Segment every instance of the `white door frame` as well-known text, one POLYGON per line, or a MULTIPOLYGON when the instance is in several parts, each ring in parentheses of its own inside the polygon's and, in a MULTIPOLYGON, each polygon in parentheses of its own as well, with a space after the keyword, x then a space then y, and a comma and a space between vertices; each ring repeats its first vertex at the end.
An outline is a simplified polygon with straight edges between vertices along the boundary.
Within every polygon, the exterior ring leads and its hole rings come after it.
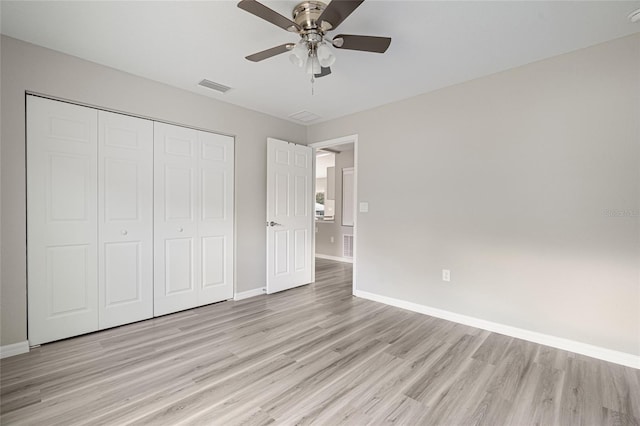
MULTIPOLYGON (((356 272, 357 256, 357 237, 358 207, 358 134, 354 134, 346 136, 328 140, 307 144, 314 149, 313 162, 313 171, 314 175, 312 196, 313 195, 315 201, 315 183, 316 161, 315 150, 323 148, 327 148, 348 143, 354 143, 354 187, 353 189, 354 201, 353 249, 353 266, 352 289, 354 295, 357 288, 356 272)), ((312 282, 315 282, 315 250, 316 244, 315 221, 312 244, 313 250, 313 255, 312 282)))

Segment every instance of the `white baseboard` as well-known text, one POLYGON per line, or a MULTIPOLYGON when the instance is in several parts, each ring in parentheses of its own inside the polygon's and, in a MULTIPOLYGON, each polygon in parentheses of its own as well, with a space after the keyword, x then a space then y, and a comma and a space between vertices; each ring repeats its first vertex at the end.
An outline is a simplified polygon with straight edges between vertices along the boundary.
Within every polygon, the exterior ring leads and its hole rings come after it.
POLYGON ((640 356, 613 350, 589 344, 502 324, 476 318, 419 304, 359 290, 354 290, 355 296, 435 317, 470 326, 513 337, 548 346, 580 354, 629 367, 640 369, 640 356))
POLYGON ((320 254, 316 253, 315 256, 316 258, 320 258, 322 259, 338 261, 348 263, 353 263, 353 258, 348 258, 335 256, 320 254))
POLYGON ((29 345, 28 341, 25 341, 16 343, 2 346, 0 346, 0 359, 1 359, 29 352, 29 345))
POLYGON ((242 292, 236 293, 235 294, 233 299, 237 301, 257 296, 264 294, 266 294, 266 290, 265 286, 260 288, 254 289, 242 292))

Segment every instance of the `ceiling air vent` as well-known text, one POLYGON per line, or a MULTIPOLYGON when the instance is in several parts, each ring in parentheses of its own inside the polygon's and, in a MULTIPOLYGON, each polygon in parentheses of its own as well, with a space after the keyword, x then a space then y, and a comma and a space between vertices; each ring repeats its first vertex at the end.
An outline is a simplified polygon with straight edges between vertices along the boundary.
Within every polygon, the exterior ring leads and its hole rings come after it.
POLYGON ((299 111, 301 112, 294 113, 288 116, 291 118, 298 121, 305 123, 309 123, 317 120, 321 118, 320 116, 314 113, 307 111, 299 111))
POLYGON ((203 80, 199 82, 199 85, 219 92, 224 93, 231 89, 230 87, 221 84, 205 79, 203 79, 203 80))

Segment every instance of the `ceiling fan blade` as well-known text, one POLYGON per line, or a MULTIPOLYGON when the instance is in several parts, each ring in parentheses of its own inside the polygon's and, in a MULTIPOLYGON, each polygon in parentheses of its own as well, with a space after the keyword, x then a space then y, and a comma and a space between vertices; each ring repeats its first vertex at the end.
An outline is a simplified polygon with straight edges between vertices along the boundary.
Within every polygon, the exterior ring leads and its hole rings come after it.
POLYGON ((292 49, 295 45, 292 43, 288 43, 278 46, 247 56, 246 59, 254 62, 258 62, 271 57, 279 54, 284 53, 292 49))
POLYGON ((331 30, 335 29, 365 0, 332 0, 326 7, 322 14, 318 17, 317 22, 326 22, 330 24, 331 28, 326 29, 331 30))
POLYGON ((358 35, 344 35, 340 34, 333 38, 333 43, 336 48, 346 49, 380 53, 384 53, 388 48, 391 42, 391 38, 387 37, 366 36, 358 35))
POLYGON ((318 17, 317 22, 325 22, 330 24, 330 28, 327 28, 327 31, 334 30, 355 10, 360 6, 364 0, 331 0, 320 16, 318 17))
POLYGON ((294 22, 255 0, 241 0, 237 6, 242 9, 277 26, 288 31, 296 32, 301 30, 300 26, 294 22))
POLYGON ((331 70, 330 67, 321 67, 321 72, 318 74, 314 74, 314 77, 317 78, 323 77, 328 75, 331 74, 331 70))

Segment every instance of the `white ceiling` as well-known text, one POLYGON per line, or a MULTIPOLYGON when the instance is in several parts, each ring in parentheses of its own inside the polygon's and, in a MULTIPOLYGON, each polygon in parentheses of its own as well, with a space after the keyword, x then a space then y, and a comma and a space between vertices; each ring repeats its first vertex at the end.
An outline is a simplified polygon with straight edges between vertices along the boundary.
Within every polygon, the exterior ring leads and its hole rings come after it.
MULTIPOLYGON (((319 115, 317 122, 335 118, 623 36, 640 31, 640 23, 631 24, 626 16, 640 6, 640 1, 470 1, 393 1, 367 0, 339 27, 338 33, 389 36, 394 40, 385 55, 337 49, 332 75, 316 81, 314 96, 307 74, 290 63, 286 53, 256 64, 246 61, 243 56, 288 42, 295 42, 298 37, 237 8, 236 1, 108 1, 3 1, 1 5, 1 30, 3 34, 181 88, 282 118, 303 110, 319 115), (196 86, 204 78, 232 87, 231 91, 221 94, 196 86)), ((297 1, 264 0, 265 4, 287 17, 297 1)))

